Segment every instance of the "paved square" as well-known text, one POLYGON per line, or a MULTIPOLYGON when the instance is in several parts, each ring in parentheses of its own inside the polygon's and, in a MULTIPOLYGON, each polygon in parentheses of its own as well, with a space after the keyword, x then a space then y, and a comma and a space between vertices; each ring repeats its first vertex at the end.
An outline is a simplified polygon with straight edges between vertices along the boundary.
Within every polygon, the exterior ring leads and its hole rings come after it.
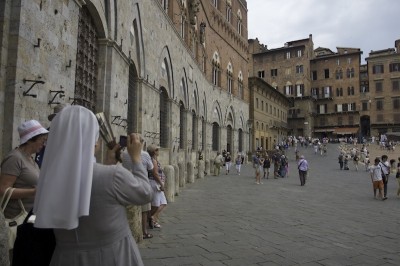
POLYGON ((146 266, 159 265, 236 265, 240 266, 263 265, 400 265, 400 199, 395 195, 398 184, 393 173, 389 179, 387 201, 374 200, 370 176, 363 168, 357 172, 350 161, 350 171, 340 171, 337 160, 339 144, 329 144, 327 156, 314 155, 312 148, 298 148, 309 162, 311 169, 305 186, 301 188, 294 157, 293 147, 287 151, 290 169, 288 178, 272 179, 262 179, 263 185, 255 185, 254 172, 250 164, 243 167, 241 176, 237 175, 233 166, 230 175, 208 176, 191 184, 187 184, 174 203, 169 204, 161 216, 162 229, 149 230, 155 238, 144 240, 139 246, 144 262, 146 266))

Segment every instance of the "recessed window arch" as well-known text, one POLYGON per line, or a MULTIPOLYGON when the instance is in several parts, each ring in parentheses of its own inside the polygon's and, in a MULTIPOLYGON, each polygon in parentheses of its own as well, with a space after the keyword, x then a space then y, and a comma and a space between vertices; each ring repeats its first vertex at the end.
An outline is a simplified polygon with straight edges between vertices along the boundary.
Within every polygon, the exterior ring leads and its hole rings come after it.
POLYGON ((230 95, 232 93, 233 83, 233 68, 231 62, 229 62, 227 68, 227 90, 230 95))
POLYGON ((244 94, 243 79, 243 75, 241 70, 240 69, 238 76, 238 96, 241 100, 242 99, 244 98, 244 94))
POLYGON ((179 147, 180 149, 184 149, 186 146, 186 128, 187 130, 186 122, 186 118, 185 113, 186 115, 185 108, 183 102, 180 102, 180 113, 179 111, 180 117, 180 126, 179 130, 180 134, 180 138, 179 147))
POLYGON ((215 121, 212 125, 212 150, 214 151, 218 151, 220 146, 219 143, 220 142, 219 135, 219 130, 220 132, 219 124, 216 122, 215 121))
POLYGON ((228 6, 227 5, 226 12, 226 18, 228 22, 231 22, 232 12, 232 8, 228 6))
POLYGON ((197 149, 198 141, 198 121, 197 116, 195 110, 192 110, 192 150, 196 150, 197 149))
POLYGON ((168 124, 169 125, 169 112, 168 98, 168 94, 165 88, 163 86, 160 90, 160 121, 160 146, 164 148, 168 148, 169 146, 169 134, 170 136, 168 124))
POLYGON ((238 20, 237 21, 237 30, 239 35, 242 35, 242 15, 240 9, 239 9, 237 13, 238 20))
POLYGON ((212 62, 212 81, 213 85, 218 86, 220 86, 220 60, 218 52, 215 51, 213 55, 212 62))

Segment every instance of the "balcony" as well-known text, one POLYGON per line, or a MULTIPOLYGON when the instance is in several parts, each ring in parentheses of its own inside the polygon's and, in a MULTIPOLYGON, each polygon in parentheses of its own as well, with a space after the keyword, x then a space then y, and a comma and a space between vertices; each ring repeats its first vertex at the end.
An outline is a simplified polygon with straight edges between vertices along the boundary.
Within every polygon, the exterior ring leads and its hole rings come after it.
POLYGON ((312 98, 316 100, 333 100, 333 95, 329 94, 317 95, 313 94, 315 95, 312 95, 312 98))

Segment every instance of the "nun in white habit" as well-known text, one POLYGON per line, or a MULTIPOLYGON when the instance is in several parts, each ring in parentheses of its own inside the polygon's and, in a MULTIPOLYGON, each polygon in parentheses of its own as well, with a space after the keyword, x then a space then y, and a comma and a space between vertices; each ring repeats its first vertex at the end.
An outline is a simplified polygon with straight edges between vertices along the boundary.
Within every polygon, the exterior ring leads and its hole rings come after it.
POLYGON ((56 247, 50 265, 55 266, 93 265, 100 266, 106 266, 117 265, 122 266, 143 265, 139 251, 129 227, 125 207, 129 205, 142 205, 151 201, 152 195, 152 189, 148 181, 147 172, 141 162, 141 154, 142 146, 139 134, 129 134, 127 148, 133 163, 132 173, 119 165, 103 165, 95 162, 94 153, 99 133, 99 128, 97 120, 94 114, 86 108, 78 106, 69 106, 59 113, 52 122, 39 179, 34 206, 34 212, 36 216, 35 227, 42 228, 54 228, 56 239, 56 247))

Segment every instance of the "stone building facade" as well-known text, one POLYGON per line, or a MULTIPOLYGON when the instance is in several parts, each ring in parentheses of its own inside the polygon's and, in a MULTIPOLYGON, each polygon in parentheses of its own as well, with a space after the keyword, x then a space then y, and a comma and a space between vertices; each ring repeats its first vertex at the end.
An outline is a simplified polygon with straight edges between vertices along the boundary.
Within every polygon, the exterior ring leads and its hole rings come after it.
POLYGON ((247 39, 247 4, 245 0, 212 1, 181 0, 177 1, 159 0, 140 1, 60 0, 48 1, 6 0, 1 2, 0 99, 0 158, 20 143, 16 128, 24 121, 34 119, 49 127, 47 117, 57 103, 80 104, 96 112, 104 112, 111 123, 116 136, 125 135, 129 132, 140 132, 148 143, 161 146, 160 162, 170 170, 168 199, 172 202, 181 187, 210 171, 210 161, 218 150, 249 151, 249 105, 247 39), (201 152, 203 161, 198 160, 201 152))
POLYGON ((400 48, 400 40, 395 40, 395 48, 390 48, 383 50, 371 51, 366 59, 367 63, 369 85, 369 89, 364 93, 362 101, 363 105, 363 110, 370 119, 370 125, 371 135, 378 136, 381 134, 395 132, 400 132, 400 48))
POLYGON ((326 48, 319 48, 315 49, 315 56, 311 61, 311 95, 315 102, 315 108, 313 136, 320 137, 334 137, 344 135, 357 135, 360 123, 360 76, 360 65, 362 52, 357 48, 344 48, 338 47, 336 53, 326 48))
POLYGON ((288 127, 287 124, 287 118, 289 107, 291 102, 290 99, 262 79, 257 77, 249 77, 249 85, 251 98, 250 105, 250 110, 254 110, 250 114, 250 120, 253 126, 253 130, 251 132, 251 147, 254 151, 259 147, 268 150, 272 150, 281 141, 287 138, 288 127))
POLYGON ((327 48, 315 48, 310 34, 309 38, 288 42, 282 48, 269 49, 257 40, 249 40, 249 51, 251 55, 250 76, 258 77, 264 80, 291 100, 287 118, 288 124, 288 135, 318 137, 330 137, 334 138, 344 136, 367 136, 369 124, 369 116, 361 112, 363 105, 361 100, 366 98, 364 91, 368 89, 368 78, 364 70, 363 79, 360 79, 362 50, 355 48, 338 47, 336 53, 327 48))
POLYGON ((253 40, 249 40, 249 52, 252 56, 250 57, 252 61, 250 65, 250 76, 258 77, 264 80, 274 88, 291 99, 292 103, 288 111, 287 121, 288 125, 288 134, 299 136, 311 136, 311 130, 313 127, 313 100, 311 97, 310 63, 314 55, 313 48, 312 34, 309 38, 288 42, 282 48, 269 49, 264 45, 259 43, 258 39, 253 40))

